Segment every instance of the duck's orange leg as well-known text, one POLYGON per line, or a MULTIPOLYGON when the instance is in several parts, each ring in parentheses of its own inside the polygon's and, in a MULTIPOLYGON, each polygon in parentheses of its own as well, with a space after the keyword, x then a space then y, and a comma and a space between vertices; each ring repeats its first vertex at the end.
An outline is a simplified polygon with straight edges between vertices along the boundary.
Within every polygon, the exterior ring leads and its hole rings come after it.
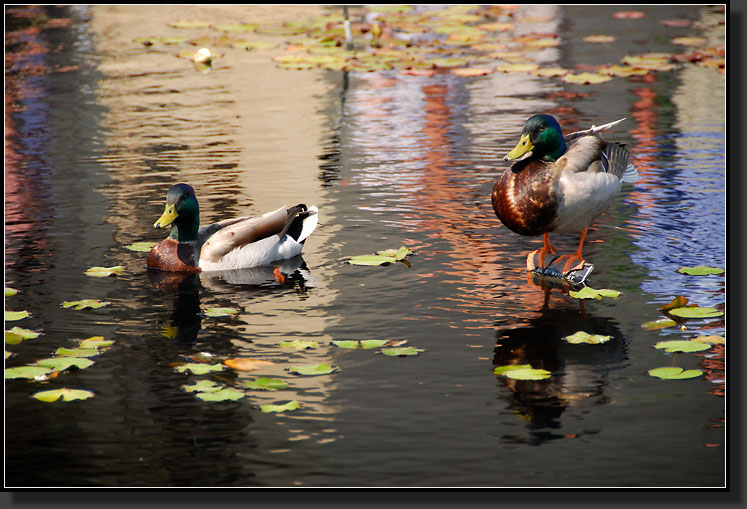
POLYGON ((562 262, 562 272, 565 277, 569 272, 582 269, 585 264, 585 261, 582 256, 582 247, 588 232, 588 227, 583 230, 580 236, 579 246, 576 252, 572 255, 563 255, 553 262, 553 265, 559 266, 562 262))
POLYGON ((527 258, 527 271, 531 271, 537 268, 546 268, 545 259, 548 254, 555 254, 555 248, 550 244, 548 232, 543 235, 543 241, 544 243, 543 248, 534 251, 529 254, 527 258))

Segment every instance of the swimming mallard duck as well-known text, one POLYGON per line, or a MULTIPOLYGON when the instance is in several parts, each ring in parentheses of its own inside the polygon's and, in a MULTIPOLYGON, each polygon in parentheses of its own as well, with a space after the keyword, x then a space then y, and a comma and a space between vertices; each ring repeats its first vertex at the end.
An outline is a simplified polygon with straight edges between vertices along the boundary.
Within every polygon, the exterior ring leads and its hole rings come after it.
POLYGON ((300 254, 305 240, 315 229, 318 219, 318 209, 301 204, 288 208, 284 207, 257 217, 242 217, 226 220, 199 228, 199 208, 193 187, 180 182, 168 190, 164 214, 153 224, 156 229, 171 225, 170 235, 151 249, 147 261, 147 267, 174 272, 195 272, 246 268, 265 265, 277 260, 288 259, 300 254))
POLYGON ((637 176, 636 170, 629 162, 629 153, 623 144, 605 141, 600 134, 625 119, 564 136, 556 119, 548 114, 533 115, 525 122, 518 145, 505 156, 504 160, 519 160, 497 180, 492 193, 492 204, 498 218, 511 230, 522 235, 533 236, 543 234, 544 244, 542 248, 529 254, 527 258, 527 270, 546 269, 545 259, 548 254, 556 254, 549 240, 549 233, 581 233, 578 249, 573 255, 565 255, 552 259, 549 265, 560 267, 563 277, 583 267, 582 247, 591 222, 609 207, 621 189, 621 182, 634 182, 637 176))

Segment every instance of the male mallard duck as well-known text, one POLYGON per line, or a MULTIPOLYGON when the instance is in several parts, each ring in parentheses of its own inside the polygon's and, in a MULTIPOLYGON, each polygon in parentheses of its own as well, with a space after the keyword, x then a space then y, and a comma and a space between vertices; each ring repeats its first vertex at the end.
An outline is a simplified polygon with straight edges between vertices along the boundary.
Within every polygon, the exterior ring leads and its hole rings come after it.
POLYGON ((637 176, 636 170, 629 162, 629 154, 624 145, 605 141, 599 133, 612 127, 625 119, 564 136, 556 119, 546 114, 531 116, 525 123, 518 145, 505 156, 503 160, 515 160, 530 153, 507 169, 494 185, 492 203, 497 217, 511 230, 522 235, 534 236, 544 234, 544 247, 531 253, 527 256, 527 270, 547 268, 545 257, 556 252, 550 243, 548 233, 581 233, 578 249, 573 255, 564 255, 549 262, 551 266, 565 262, 561 269, 564 276, 583 267, 582 247, 591 222, 609 207, 621 188, 621 182, 634 182, 637 176))
POLYGON ((199 228, 199 208, 193 187, 180 182, 168 190, 164 214, 153 224, 156 229, 171 225, 170 235, 151 249, 147 261, 147 267, 165 271, 192 272, 249 268, 268 264, 273 261, 291 258, 300 254, 305 240, 315 229, 318 219, 318 209, 301 204, 288 208, 284 207, 257 217, 242 217, 226 220, 199 228))

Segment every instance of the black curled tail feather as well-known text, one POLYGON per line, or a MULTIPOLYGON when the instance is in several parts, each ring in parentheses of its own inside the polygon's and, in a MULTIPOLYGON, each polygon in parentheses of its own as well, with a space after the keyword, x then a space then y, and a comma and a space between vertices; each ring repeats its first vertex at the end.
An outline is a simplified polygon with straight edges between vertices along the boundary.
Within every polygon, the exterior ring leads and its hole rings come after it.
POLYGON ((302 233, 304 220, 309 216, 310 212, 305 204, 298 204, 298 205, 288 208, 287 213, 287 220, 285 228, 277 235, 282 239, 284 235, 288 235, 297 241, 302 233))

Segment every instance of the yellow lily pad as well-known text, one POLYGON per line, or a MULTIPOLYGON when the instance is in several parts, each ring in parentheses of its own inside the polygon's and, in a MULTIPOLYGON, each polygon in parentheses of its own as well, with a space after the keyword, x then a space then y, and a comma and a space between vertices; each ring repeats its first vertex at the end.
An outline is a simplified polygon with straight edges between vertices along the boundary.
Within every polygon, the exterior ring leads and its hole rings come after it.
POLYGON ((595 35, 584 36, 583 41, 591 43, 610 43, 615 41, 617 39, 613 36, 600 34, 593 34, 595 35))
POLYGON ((582 72, 577 74, 568 74, 562 77, 561 80, 567 83, 588 85, 604 83, 612 80, 611 77, 602 75, 597 73, 582 72))
POLYGON ((116 274, 120 274, 125 270, 124 266, 102 267, 95 266, 88 269, 83 274, 93 277, 103 278, 112 275, 116 274))
POLYGON ((226 359, 224 362, 225 365, 233 369, 241 371, 252 371, 274 365, 273 361, 268 361, 259 359, 247 358, 234 358, 230 359, 226 359))
POLYGON ((507 73, 518 72, 531 72, 535 71, 539 68, 538 64, 530 63, 519 63, 515 64, 503 64, 496 67, 496 71, 501 72, 507 73))

